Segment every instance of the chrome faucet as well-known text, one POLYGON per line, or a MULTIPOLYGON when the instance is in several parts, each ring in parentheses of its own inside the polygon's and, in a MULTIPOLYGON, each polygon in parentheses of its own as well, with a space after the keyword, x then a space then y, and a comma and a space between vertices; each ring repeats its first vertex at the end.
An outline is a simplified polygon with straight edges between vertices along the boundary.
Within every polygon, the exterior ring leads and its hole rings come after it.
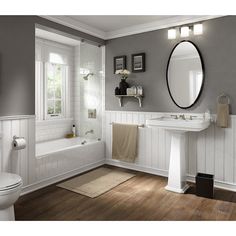
POLYGON ((183 114, 178 117, 184 120, 186 120, 186 118, 184 114, 183 114))
POLYGON ((81 142, 81 145, 83 145, 87 143, 87 141, 85 140, 81 142))
POLYGON ((172 115, 170 116, 175 118, 173 119, 178 119, 178 116, 176 115, 172 115))
POLYGON ((194 120, 192 119, 197 117, 198 116, 190 115, 190 120, 194 120))
POLYGON ((87 131, 86 130, 85 135, 86 135, 90 133, 93 134, 94 132, 94 130, 92 129, 87 131))

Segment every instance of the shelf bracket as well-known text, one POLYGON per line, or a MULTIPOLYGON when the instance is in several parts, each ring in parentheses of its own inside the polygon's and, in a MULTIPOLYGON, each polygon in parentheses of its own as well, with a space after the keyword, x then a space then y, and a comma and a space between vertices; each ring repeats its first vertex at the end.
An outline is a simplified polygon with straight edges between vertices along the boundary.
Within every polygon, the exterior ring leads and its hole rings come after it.
POLYGON ((119 104, 121 108, 123 106, 122 101, 122 97, 118 97, 119 101, 119 104))
POLYGON ((138 99, 139 105, 139 107, 142 107, 142 97, 138 96, 134 96, 138 99))
POLYGON ((116 96, 119 100, 119 104, 121 108, 123 105, 123 98, 126 97, 133 97, 137 99, 139 104, 139 107, 142 107, 142 96, 138 95, 116 95, 116 96))

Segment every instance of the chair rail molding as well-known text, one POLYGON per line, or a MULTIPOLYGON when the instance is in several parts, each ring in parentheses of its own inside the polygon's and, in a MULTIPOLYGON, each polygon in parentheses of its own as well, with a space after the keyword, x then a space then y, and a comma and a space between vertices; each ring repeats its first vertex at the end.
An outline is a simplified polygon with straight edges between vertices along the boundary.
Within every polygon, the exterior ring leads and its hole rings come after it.
POLYGON ((15 120, 26 119, 30 119, 35 118, 35 115, 13 115, 11 116, 0 116, 0 121, 9 120, 15 120))

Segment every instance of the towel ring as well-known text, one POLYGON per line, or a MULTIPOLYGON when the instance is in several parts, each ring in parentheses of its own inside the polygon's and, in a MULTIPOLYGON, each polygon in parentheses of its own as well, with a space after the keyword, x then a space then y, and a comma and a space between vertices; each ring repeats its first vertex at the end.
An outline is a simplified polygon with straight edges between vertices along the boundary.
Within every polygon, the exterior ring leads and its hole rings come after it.
POLYGON ((224 101, 225 98, 227 100, 227 104, 230 104, 230 100, 229 96, 223 93, 224 94, 219 95, 217 98, 217 102, 221 104, 225 104, 226 103, 221 101, 224 101))

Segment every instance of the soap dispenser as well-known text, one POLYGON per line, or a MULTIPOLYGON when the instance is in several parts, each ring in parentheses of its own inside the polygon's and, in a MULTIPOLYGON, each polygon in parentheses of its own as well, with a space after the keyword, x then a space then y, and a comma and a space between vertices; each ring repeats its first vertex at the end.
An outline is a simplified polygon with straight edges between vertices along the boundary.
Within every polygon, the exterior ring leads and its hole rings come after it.
POLYGON ((204 119, 207 120, 211 120, 211 116, 210 111, 211 110, 207 109, 204 114, 204 119))
POLYGON ((73 123, 72 130, 73 137, 76 137, 76 132, 75 125, 73 123))

